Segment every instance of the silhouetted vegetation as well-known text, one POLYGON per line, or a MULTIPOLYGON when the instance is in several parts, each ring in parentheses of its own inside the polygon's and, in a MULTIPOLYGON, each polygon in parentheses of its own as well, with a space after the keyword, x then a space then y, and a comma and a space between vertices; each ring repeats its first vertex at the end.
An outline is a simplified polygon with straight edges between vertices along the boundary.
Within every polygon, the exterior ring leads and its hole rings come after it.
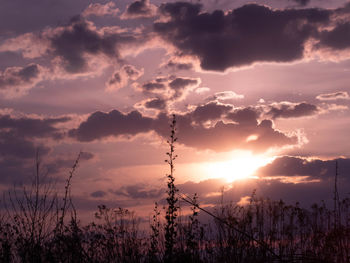
POLYGON ((350 262, 350 199, 340 200, 335 183, 334 196, 334 208, 329 208, 322 202, 315 204, 309 209, 304 209, 297 203, 293 205, 285 204, 282 200, 276 201, 257 197, 253 192, 248 205, 240 206, 233 203, 227 205, 223 204, 214 207, 202 207, 196 194, 191 198, 180 193, 175 185, 174 169, 176 133, 176 121, 174 117, 170 126, 171 130, 167 163, 170 169, 167 179, 166 206, 162 211, 156 202, 148 230, 140 228, 140 219, 132 212, 124 208, 109 208, 101 204, 95 215, 95 222, 85 225, 79 221, 70 194, 71 180, 78 165, 80 154, 68 176, 63 196, 59 196, 54 190, 54 184, 41 174, 39 157, 36 161, 36 172, 32 186, 28 188, 14 188, 6 197, 6 208, 2 213, 0 219, 0 262, 214 262, 350 262), (190 208, 187 216, 180 216, 180 200, 190 208), (203 222, 199 219, 200 213, 206 213, 213 219, 209 222, 203 222))

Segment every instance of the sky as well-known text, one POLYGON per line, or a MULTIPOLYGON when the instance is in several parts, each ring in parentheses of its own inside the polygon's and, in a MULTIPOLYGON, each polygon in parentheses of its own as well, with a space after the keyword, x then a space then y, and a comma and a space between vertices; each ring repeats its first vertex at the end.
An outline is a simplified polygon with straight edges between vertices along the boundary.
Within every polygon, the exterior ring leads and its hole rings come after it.
POLYGON ((350 146, 348 137, 350 133, 350 2, 342 0, 275 0, 257 1, 231 0, 174 1, 142 0, 136 1, 2 0, 0 4, 0 191, 6 192, 15 185, 28 185, 35 174, 35 155, 39 154, 41 173, 53 178, 57 191, 64 190, 64 183, 80 151, 79 166, 72 180, 72 196, 77 208, 85 214, 95 210, 99 204, 132 209, 142 216, 148 216, 155 201, 162 202, 166 189, 166 178, 169 168, 165 162, 172 115, 176 115, 176 149, 175 172, 176 184, 181 193, 192 195, 197 192, 202 206, 216 206, 223 192, 225 201, 244 204, 253 191, 261 197, 308 205, 323 200, 331 202, 337 162, 340 198, 350 197, 350 146))

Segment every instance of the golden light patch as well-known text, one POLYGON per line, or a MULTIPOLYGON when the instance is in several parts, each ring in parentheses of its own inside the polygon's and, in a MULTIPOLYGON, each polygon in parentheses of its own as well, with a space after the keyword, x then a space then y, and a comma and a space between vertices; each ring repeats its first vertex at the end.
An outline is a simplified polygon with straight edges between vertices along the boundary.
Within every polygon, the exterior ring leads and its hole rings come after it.
POLYGON ((232 182, 238 180, 246 179, 251 178, 256 178, 255 172, 259 168, 265 165, 270 162, 273 158, 261 155, 254 155, 249 152, 243 152, 239 154, 236 154, 229 160, 222 162, 214 162, 205 164, 208 177, 213 178, 224 178, 228 182, 232 182))

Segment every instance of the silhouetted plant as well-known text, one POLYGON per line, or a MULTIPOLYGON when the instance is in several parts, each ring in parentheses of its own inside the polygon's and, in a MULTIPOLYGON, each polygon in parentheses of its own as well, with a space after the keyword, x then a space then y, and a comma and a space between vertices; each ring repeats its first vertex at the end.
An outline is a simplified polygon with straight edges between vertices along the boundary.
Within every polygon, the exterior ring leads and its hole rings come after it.
POLYGON ((174 160, 178 157, 175 154, 175 142, 177 141, 176 134, 176 118, 174 114, 170 125, 171 131, 170 138, 167 142, 169 146, 169 152, 165 153, 168 155, 168 159, 164 161, 168 163, 170 170, 169 174, 167 174, 168 181, 167 186, 168 187, 166 200, 168 205, 166 209, 166 213, 165 220, 166 218, 165 229, 165 253, 164 257, 166 262, 170 262, 173 261, 173 257, 174 247, 176 243, 177 231, 177 224, 176 219, 178 215, 177 210, 178 212, 178 201, 177 194, 178 190, 174 183, 175 179, 174 174, 174 160))
POLYGON ((158 205, 155 201, 154 212, 150 226, 151 228, 150 243, 150 247, 148 252, 149 256, 148 260, 151 262, 160 262, 160 246, 161 248, 160 239, 160 220, 159 215, 160 217, 160 212, 158 209, 158 205))

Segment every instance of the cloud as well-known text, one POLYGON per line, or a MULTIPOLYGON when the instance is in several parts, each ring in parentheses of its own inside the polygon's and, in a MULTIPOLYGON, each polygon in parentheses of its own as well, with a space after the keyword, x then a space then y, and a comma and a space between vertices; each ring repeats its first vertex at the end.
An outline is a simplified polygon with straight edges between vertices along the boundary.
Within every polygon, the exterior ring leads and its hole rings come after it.
MULTIPOLYGON (((264 120, 260 123, 256 125, 243 125, 239 123, 225 123, 222 121, 218 121, 214 126, 209 128, 199 127, 194 127, 191 123, 192 119, 186 116, 178 118, 178 131, 179 142, 191 147, 203 150, 210 149, 218 152, 223 151, 229 151, 235 149, 244 149, 251 150, 255 152, 263 152, 273 147, 278 148, 284 146, 296 145, 298 141, 297 137, 293 136, 290 137, 285 134, 274 129, 272 121, 268 120, 264 120), (256 136, 256 140, 251 141, 246 140, 252 135, 256 136)), ((163 130, 161 131, 162 137, 166 135, 163 130)))
POLYGON ((0 46, 0 52, 4 52, 8 51, 13 52, 20 52, 24 58, 32 59, 40 57, 46 54, 49 45, 49 41, 43 37, 38 33, 26 33, 17 37, 5 40, 0 46))
POLYGON ((232 106, 228 105, 221 104, 213 102, 211 102, 206 104, 197 106, 191 113, 191 117, 198 123, 203 123, 210 120, 215 120, 219 119, 225 114, 232 110, 232 106))
POLYGON ((341 91, 332 93, 321 94, 316 97, 316 99, 323 101, 328 101, 341 99, 348 100, 350 99, 348 92, 344 91, 341 91))
POLYGON ((28 90, 32 88, 38 84, 38 83, 44 79, 45 72, 44 68, 37 64, 30 64, 24 67, 10 67, 6 68, 4 72, 0 72, 0 91, 4 93, 6 97, 14 97, 22 95, 28 90))
POLYGON ((168 111, 169 102, 165 99, 160 96, 159 97, 149 98, 141 101, 135 104, 134 107, 135 108, 139 110, 143 113, 145 114, 149 114, 152 116, 153 116, 160 113, 158 112, 164 111, 168 111))
POLYGON ((187 78, 177 77, 169 82, 169 86, 174 92, 173 98, 177 98, 181 97, 184 93, 184 92, 189 90, 189 89, 197 87, 200 83, 200 80, 198 79, 187 78))
MULTIPOLYGON (((235 149, 246 149, 258 152, 262 152, 267 150, 272 147, 279 147, 295 145, 299 143, 299 138, 293 135, 287 135, 275 129, 271 120, 263 120, 259 122, 255 119, 251 119, 251 114, 246 114, 248 120, 245 120, 245 114, 236 113, 232 118, 236 118, 234 122, 215 121, 209 128, 204 125, 203 121, 213 121, 230 108, 229 106, 209 104, 203 106, 199 106, 186 114, 181 115, 177 115, 177 125, 179 142, 185 145, 202 150, 209 149, 216 151, 229 151, 235 149), (246 140, 254 134, 254 140, 246 140)), ((162 112, 156 118, 150 118, 142 116, 139 112, 135 111, 125 114, 115 110, 108 113, 96 112, 89 116, 87 120, 81 123, 77 129, 73 129, 69 131, 69 135, 80 141, 91 141, 111 136, 134 135, 151 131, 155 132, 164 138, 168 138, 169 132, 169 125, 171 118, 162 112)))
MULTIPOLYGON (((78 157, 74 156, 68 156, 64 155, 66 156, 56 156, 49 158, 52 160, 43 160, 43 166, 50 176, 56 175, 59 177, 63 170, 67 171, 71 169, 78 157)), ((79 163, 93 159, 94 155, 92 153, 88 152, 81 152, 80 154, 79 163)))
POLYGON ((144 71, 143 69, 139 70, 134 67, 135 66, 129 65, 124 65, 123 68, 122 68, 125 73, 128 77, 128 78, 132 80, 136 80, 137 79, 143 75, 144 71))
POLYGON ((144 117, 137 111, 133 111, 127 114, 124 114, 117 110, 113 110, 112 112, 106 113, 98 111, 90 115, 87 120, 81 123, 77 129, 73 129, 69 131, 69 135, 75 138, 80 141, 92 141, 96 139, 104 138, 109 136, 130 135, 135 135, 139 133, 147 132, 151 130, 152 120, 151 118, 144 117))
POLYGON ((258 121, 257 121, 260 115, 260 114, 257 110, 253 108, 247 107, 248 108, 237 109, 234 111, 227 114, 227 118, 243 126, 254 126, 258 125, 258 121))
POLYGON ((100 190, 93 192, 89 195, 92 197, 97 198, 101 198, 106 196, 107 194, 107 193, 101 190, 100 190))
POLYGON ((142 91, 146 93, 151 92, 161 91, 166 89, 166 85, 162 83, 158 80, 154 81, 150 81, 145 83, 141 86, 142 91))
POLYGON ((304 47, 306 42, 317 33, 318 26, 329 22, 331 11, 319 9, 294 9, 274 10, 268 7, 255 4, 246 5, 225 13, 220 10, 209 13, 201 11, 201 5, 184 2, 162 4, 159 9, 164 16, 168 17, 168 21, 154 22, 154 30, 160 37, 175 46, 181 55, 193 56, 199 60, 201 68, 205 70, 224 71, 229 68, 250 65, 256 62, 289 62, 302 59, 304 55, 304 47))
POLYGON ((166 190, 157 188, 158 189, 148 189, 146 185, 142 184, 136 184, 134 185, 124 186, 117 190, 113 191, 114 194, 118 196, 122 196, 127 197, 133 199, 157 199, 159 198, 166 193, 166 190))
MULTIPOLYGON (((0 169, 1 173, 0 180, 0 184, 26 184, 33 181, 36 170, 36 164, 35 157, 38 152, 39 159, 39 171, 42 177, 42 180, 52 179, 61 183, 64 179, 61 175, 71 169, 77 157, 65 156, 53 156, 49 148, 32 142, 32 141, 22 138, 16 137, 10 134, 6 137, 0 133, 0 169), (2 142, 5 138, 5 143, 2 142)), ((79 164, 80 163, 93 158, 93 154, 86 152, 82 152, 79 164)))
POLYGON ((145 101, 144 106, 147 108, 153 109, 164 110, 166 107, 166 101, 160 98, 156 98, 152 99, 145 101))
POLYGON ((112 76, 106 83, 107 90, 110 91, 117 90, 124 87, 127 83, 127 80, 124 75, 123 75, 119 72, 114 72, 112 76))
POLYGON ((67 72, 72 73, 79 73, 88 70, 88 62, 85 54, 96 55, 105 55, 117 59, 120 57, 116 47, 118 41, 127 40, 117 34, 109 33, 102 34, 96 31, 92 24, 84 20, 80 17, 73 18, 68 26, 59 31, 50 38, 52 53, 61 59, 62 65, 67 72))
POLYGON ((288 1, 292 1, 296 3, 300 6, 305 6, 309 4, 311 0, 290 0, 288 1))
POLYGON ((48 153, 49 149, 46 147, 31 140, 27 138, 20 137, 17 135, 13 133, 5 131, 0 131, 0 155, 1 157, 5 156, 9 156, 21 158, 33 158, 37 149, 40 148, 40 152, 43 153, 48 153))
POLYGON ((105 4, 95 3, 90 4, 82 13, 82 16, 86 17, 91 16, 105 16, 107 15, 116 16, 119 11, 114 2, 109 2, 105 4))
POLYGON ((143 69, 139 70, 134 67, 135 66, 129 65, 125 65, 118 71, 114 72, 111 78, 106 82, 106 86, 108 91, 112 91, 117 90, 124 87, 128 84, 129 80, 135 80, 142 76, 144 72, 144 70, 143 69))
POLYGON ((192 63, 188 62, 187 63, 185 62, 177 62, 173 60, 169 60, 166 64, 166 67, 170 68, 174 70, 190 70, 194 68, 194 65, 192 63))
POLYGON ((20 52, 24 58, 35 58, 44 57, 50 59, 52 66, 52 75, 56 78, 70 78, 82 76, 92 76, 101 73, 107 66, 121 64, 126 64, 122 57, 121 53, 126 54, 129 52, 133 54, 149 46, 144 43, 150 38, 140 30, 114 26, 96 27, 93 22, 86 20, 84 16, 76 16, 71 19, 67 25, 56 27, 48 27, 39 32, 33 33, 27 33, 11 39, 7 39, 4 43, 0 45, 0 51, 5 51, 20 52), (140 47, 136 52, 135 46, 140 47))
POLYGON ((295 103, 284 102, 280 103, 275 103, 269 106, 269 110, 266 114, 272 118, 272 119, 283 118, 295 118, 309 116, 317 114, 319 111, 318 107, 312 104, 306 103, 304 102, 300 103, 295 103))
POLYGON ((156 11, 156 6, 150 4, 149 0, 140 0, 132 2, 130 5, 128 5, 125 12, 121 17, 121 18, 126 19, 143 18, 152 17, 155 15, 156 11))
MULTIPOLYGON (((29 150, 25 148, 22 143, 22 149, 17 146, 17 149, 13 149, 12 147, 8 147, 12 152, 6 152, 7 156, 3 156, 2 150, 4 145, 1 145, 0 152, 1 155, 0 160, 0 168, 1 172, 0 181, 1 184, 21 184, 30 182, 30 179, 33 178, 34 167, 33 166, 33 157, 35 153, 35 148, 29 150), (24 154, 20 150, 24 150, 24 154), (14 157, 18 155, 19 153, 18 157, 14 157)), ((16 146, 15 144, 12 146, 16 146)))
POLYGON ((231 100, 243 99, 244 97, 244 95, 238 94, 232 91, 221 91, 223 92, 218 92, 214 94, 214 95, 207 98, 207 100, 211 101, 212 100, 224 101, 231 100))
MULTIPOLYGON (((47 138, 56 140, 61 139, 66 135, 60 128, 54 127, 57 125, 69 121, 69 118, 65 117, 57 118, 47 118, 43 119, 27 117, 16 118, 10 115, 0 115, 0 159, 6 160, 10 164, 3 163, 0 166, 2 166, 4 174, 1 175, 5 176, 5 171, 13 171, 17 169, 19 170, 23 168, 23 172, 27 175, 26 161, 23 159, 33 159, 37 150, 42 155, 47 154, 50 149, 41 143, 39 139, 47 138), (23 165, 17 167, 12 167, 11 163, 19 161, 16 159, 23 160, 23 165)), ((19 179, 22 172, 18 171, 19 175, 19 179)), ((89 155, 85 158, 90 158, 89 155)), ((8 174, 7 176, 12 176, 8 174)))
POLYGON ((332 30, 325 30, 320 33, 320 39, 319 46, 323 47, 327 47, 331 48, 335 50, 342 50, 346 49, 350 47, 350 22, 341 22, 335 26, 332 30))
POLYGON ((326 180, 334 178, 336 170, 336 162, 338 162, 338 172, 339 176, 343 178, 347 178, 350 170, 350 159, 345 159, 345 158, 330 160, 311 159, 311 160, 302 158, 300 157, 284 156, 282 157, 276 158, 273 162, 263 167, 258 170, 257 174, 264 177, 292 176, 308 176, 314 179, 322 179, 326 180))
POLYGON ((188 93, 198 87, 201 82, 200 78, 177 77, 177 76, 172 75, 167 77, 158 77, 155 79, 144 83, 138 86, 138 89, 147 95, 151 95, 156 96, 166 101, 178 101, 182 100, 187 97, 188 93))
POLYGON ((195 193, 199 194, 200 200, 210 193, 219 192, 223 187, 226 182, 225 182, 221 179, 208 179, 195 183, 197 182, 188 181, 184 183, 180 184, 177 185, 177 186, 181 193, 192 195, 195 193))
POLYGON ((61 129, 55 127, 55 125, 66 122, 71 119, 67 117, 53 118, 44 118, 44 119, 25 117, 19 118, 15 118, 9 115, 0 115, 0 131, 6 131, 19 138, 46 138, 59 139, 63 138, 64 134, 61 129))
MULTIPOLYGON (((42 138, 48 138, 56 140, 63 138, 64 132, 59 128, 55 127, 56 125, 67 122, 70 119, 66 117, 56 118, 46 118, 42 119, 30 117, 24 117, 16 118, 8 114, 9 115, 0 115, 0 170, 1 172, 0 183, 26 183, 31 181, 34 171, 33 161, 37 151, 42 156, 49 154, 50 148, 42 144, 42 138)), ((47 166, 58 167, 63 163, 61 162, 55 162, 47 166)), ((83 159, 91 158, 91 154, 87 154, 83 159)), ((69 162, 71 167, 73 162, 69 162)))

